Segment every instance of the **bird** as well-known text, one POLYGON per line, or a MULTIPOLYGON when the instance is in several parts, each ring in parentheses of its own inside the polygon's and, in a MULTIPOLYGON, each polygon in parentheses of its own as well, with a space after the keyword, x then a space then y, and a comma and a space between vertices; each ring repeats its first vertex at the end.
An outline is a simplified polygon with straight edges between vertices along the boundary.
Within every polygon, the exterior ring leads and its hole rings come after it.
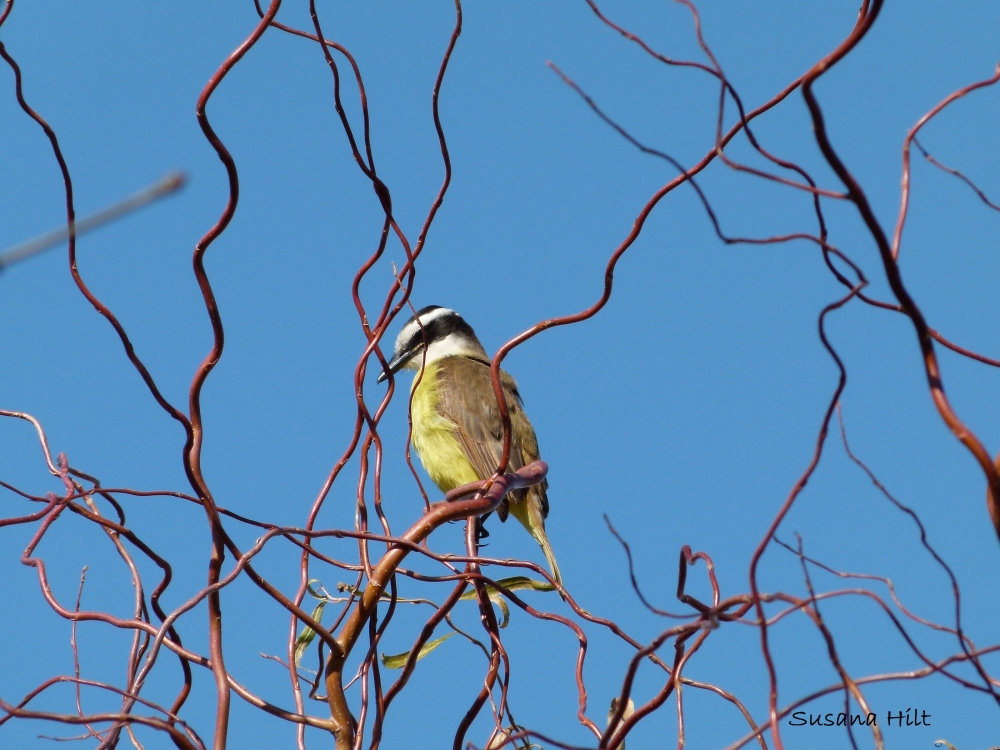
MULTIPOLYGON (((396 340, 393 355, 377 379, 380 383, 403 368, 418 371, 411 386, 412 442, 427 473, 442 492, 491 477, 498 467, 503 452, 503 428, 499 408, 492 385, 489 356, 470 325, 456 311, 431 304, 421 309, 404 324, 396 340)), ((503 523, 511 513, 525 528, 540 546, 556 582, 562 584, 560 571, 545 529, 545 520, 549 512, 546 480, 537 485, 508 492, 496 512, 503 523)), ((540 458, 535 432, 523 408, 523 403, 516 381, 502 369, 500 375, 510 415, 512 431, 508 471, 514 471, 540 458)))

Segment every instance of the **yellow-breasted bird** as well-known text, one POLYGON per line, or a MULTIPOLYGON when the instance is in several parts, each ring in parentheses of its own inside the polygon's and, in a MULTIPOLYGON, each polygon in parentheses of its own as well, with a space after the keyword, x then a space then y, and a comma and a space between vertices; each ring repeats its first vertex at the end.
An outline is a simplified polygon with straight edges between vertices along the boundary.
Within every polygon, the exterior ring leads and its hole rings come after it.
MULTIPOLYGON (((491 382, 489 357, 469 324, 455 311, 437 306, 429 306, 422 309, 404 325, 396 340, 394 354, 388 364, 388 372, 395 373, 401 369, 424 370, 411 387, 412 442, 429 476, 443 492, 492 476, 498 467, 503 450, 503 429, 498 406, 491 382)), ((528 488, 509 492, 497 512, 502 522, 512 513, 540 545, 555 579, 561 583, 560 572, 545 530, 545 519, 548 514, 547 481, 528 488)), ((514 471, 540 458, 535 432, 523 409, 523 404, 514 379, 501 369, 501 379, 511 419, 512 433, 508 471, 514 471)), ((378 378, 379 383, 388 377, 384 371, 378 378)))

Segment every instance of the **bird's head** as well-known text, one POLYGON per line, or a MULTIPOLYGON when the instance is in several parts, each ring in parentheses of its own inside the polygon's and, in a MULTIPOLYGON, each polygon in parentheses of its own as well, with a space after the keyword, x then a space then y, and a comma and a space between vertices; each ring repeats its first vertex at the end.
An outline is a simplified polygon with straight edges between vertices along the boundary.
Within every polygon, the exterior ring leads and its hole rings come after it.
POLYGON ((378 376, 378 383, 386 380, 389 373, 395 373, 401 369, 419 370, 422 364, 450 356, 464 356, 488 360, 488 355, 469 324, 454 310, 432 305, 420 310, 404 324, 396 340, 393 356, 388 363, 388 372, 384 371, 378 376))

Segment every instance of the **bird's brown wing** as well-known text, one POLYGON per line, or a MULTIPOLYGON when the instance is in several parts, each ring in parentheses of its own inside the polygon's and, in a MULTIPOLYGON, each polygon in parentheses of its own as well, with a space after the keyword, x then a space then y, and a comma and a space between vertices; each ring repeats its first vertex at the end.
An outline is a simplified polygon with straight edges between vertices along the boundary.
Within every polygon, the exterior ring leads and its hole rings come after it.
MULTIPOLYGON (((522 461, 522 465, 527 465, 540 458, 536 435, 532 426, 523 411, 521 398, 512 379, 510 379, 512 387, 511 391, 515 397, 517 404, 517 410, 511 409, 511 416, 513 431, 518 438, 517 444, 522 461)), ((541 517, 543 521, 549 515, 549 504, 547 496, 547 479, 529 488, 522 493, 513 496, 519 501, 526 496, 529 500, 536 499, 541 511, 541 517)))
MULTIPOLYGON (((498 404, 492 389, 489 364, 462 357, 451 357, 438 366, 438 410, 456 425, 456 435, 464 452, 479 477, 485 479, 494 473, 502 457, 503 433, 498 404)), ((561 575, 545 530, 544 519, 548 516, 547 481, 537 485, 508 493, 496 512, 503 522, 511 512, 525 527, 542 548, 555 580, 561 583, 561 575)), ((514 471, 539 458, 537 440, 533 429, 523 410, 523 405, 515 381, 501 370, 501 379, 512 423, 511 451, 507 471, 514 471)))
MULTIPOLYGON (((492 387, 489 364, 463 357, 452 357, 438 367, 438 409, 456 425, 456 436, 471 464, 481 479, 489 478, 495 471, 502 457, 503 435, 499 409, 492 387)), ((507 373, 500 372, 513 428, 511 451, 507 471, 514 471, 538 457, 537 443, 533 431, 524 414, 516 384, 507 373), (526 456, 525 447, 530 448, 526 456)), ((525 489, 510 493, 512 501, 521 502, 525 496, 525 489)), ((506 520, 506 503, 497 513, 506 520)), ((547 500, 543 504, 547 512, 547 500)))

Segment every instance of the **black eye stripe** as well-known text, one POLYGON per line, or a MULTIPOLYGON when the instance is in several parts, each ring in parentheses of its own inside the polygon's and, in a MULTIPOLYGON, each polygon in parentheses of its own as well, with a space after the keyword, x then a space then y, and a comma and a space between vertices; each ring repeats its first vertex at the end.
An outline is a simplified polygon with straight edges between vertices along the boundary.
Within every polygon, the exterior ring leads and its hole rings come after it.
MULTIPOLYGON (((441 340, 454 333, 461 333, 473 337, 475 336, 472 328, 456 313, 449 313, 433 320, 423 328, 426 332, 426 341, 431 342, 441 340)), ((417 335, 419 339, 420 332, 418 328, 417 335)))

